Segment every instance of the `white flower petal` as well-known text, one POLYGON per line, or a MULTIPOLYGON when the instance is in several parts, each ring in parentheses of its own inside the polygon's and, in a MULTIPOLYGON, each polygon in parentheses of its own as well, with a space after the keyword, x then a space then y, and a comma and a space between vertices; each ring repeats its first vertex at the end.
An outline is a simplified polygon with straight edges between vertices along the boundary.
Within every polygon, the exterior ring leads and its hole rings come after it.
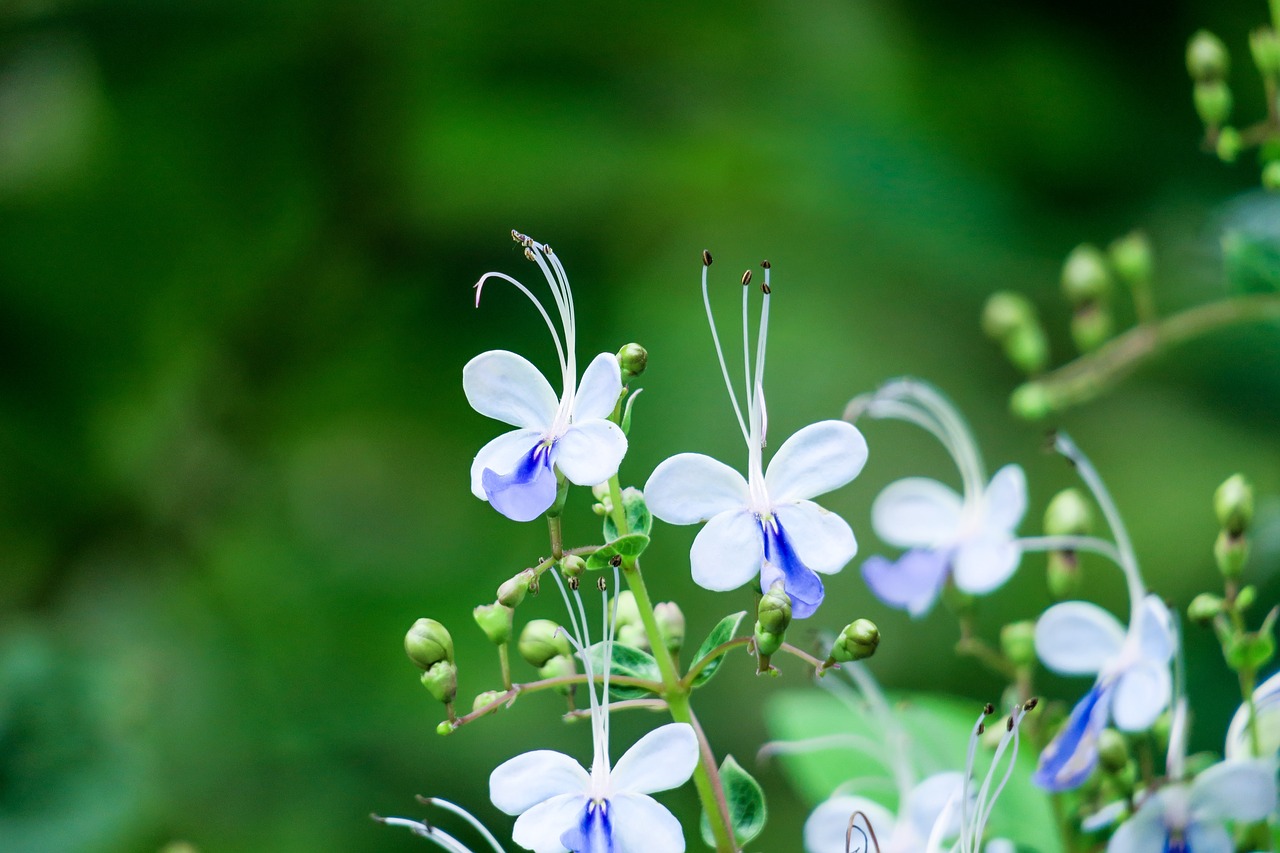
MULTIPOLYGON (((834 796, 817 806, 806 821, 803 833, 805 853, 846 853, 846 835, 851 817, 860 810, 869 821, 877 837, 886 842, 893 834, 895 821, 893 815, 881 805, 865 798, 853 796, 834 796)), ((864 822, 859 818, 858 825, 866 830, 864 822)), ((855 831, 855 839, 859 838, 855 831)))
POLYGON ((681 825, 668 809, 649 796, 638 794, 620 794, 609 798, 613 853, 684 853, 685 842, 681 825))
POLYGON ((551 386, 533 364, 517 354, 501 350, 483 352, 469 361, 463 371, 464 392, 469 403, 477 412, 513 426, 543 430, 550 426, 560 402, 551 386))
POLYGON ((1107 847, 1107 853, 1165 853, 1168 836, 1168 832, 1163 821, 1163 806, 1158 794, 1147 801, 1134 816, 1120 825, 1107 847))
POLYGON ((996 472, 984 493, 985 509, 987 529, 1000 531, 1007 534, 1012 532, 1022 520, 1027 508, 1027 491, 1025 474, 1019 465, 1006 465, 996 472))
POLYGON ((720 513, 713 517, 695 538, 690 554, 692 578, 699 586, 712 591, 734 590, 759 574, 763 559, 763 537, 758 520, 753 514, 744 509, 720 513))
POLYGON ((1230 834, 1222 825, 1215 823, 1194 823, 1187 828, 1186 834, 1187 850, 1196 853, 1235 853, 1236 846, 1230 834))
POLYGON ((838 573, 857 553, 857 543, 852 530, 841 517, 808 500, 774 507, 774 512, 787 536, 787 540, 803 564, 812 571, 822 573, 838 573))
MULTIPOLYGON (((1276 673, 1260 685, 1253 693, 1254 703, 1258 717, 1258 732, 1263 755, 1273 755, 1280 750, 1280 673, 1276 673)), ((1249 706, 1242 703, 1232 718, 1226 739, 1224 754, 1227 759, 1247 758, 1253 755, 1248 727, 1249 706)))
POLYGON ((579 485, 592 486, 604 482, 616 474, 627 449, 627 439, 621 429, 610 421, 595 419, 575 422, 556 443, 552 463, 572 482, 579 485))
POLYGON ((957 587, 964 592, 974 595, 988 594, 1001 586, 1010 578, 1017 568, 1021 558, 1021 551, 1011 537, 997 533, 964 541, 958 546, 952 559, 953 576, 957 587))
POLYGON ((932 548, 949 542, 955 537, 960 522, 963 504, 959 495, 943 484, 927 478, 906 478, 892 483, 879 493, 872 506, 872 524, 878 536, 887 543, 902 548, 932 548))
POLYGON ((542 431, 537 429, 518 429, 498 436, 483 446, 474 459, 470 470, 471 490, 474 495, 483 500, 487 500, 482 481, 483 473, 486 468, 494 471, 499 474, 510 474, 535 444, 542 440, 542 431))
MULTIPOLYGON (((960 798, 963 785, 963 774, 956 772, 944 772, 930 776, 919 783, 910 793, 907 799, 904 818, 910 822, 922 839, 927 839, 938 820, 953 797, 960 798)), ((959 833, 961 814, 959 808, 952 811, 952 824, 944 833, 944 838, 953 838, 959 833)))
POLYGON ((616 356, 610 353, 601 353, 593 359, 584 372, 580 380, 573 404, 573 419, 577 421, 608 417, 613 413, 622 389, 619 363, 616 356))
POLYGON ((747 480, 734 469, 706 455, 693 453, 680 453, 661 462, 649 478, 643 490, 646 502, 653 515, 671 524, 691 524, 707 520, 727 510, 744 508, 749 502, 749 492, 747 480))
POLYGON ((828 420, 806 426, 789 437, 772 457, 765 476, 766 488, 774 504, 809 499, 837 489, 854 479, 864 466, 867 458, 867 445, 859 429, 844 421, 828 420))
POLYGON ((588 801, 584 793, 560 795, 538 804, 523 812, 515 822, 512 835, 514 841, 522 847, 540 853, 564 853, 565 847, 561 842, 561 836, 577 822, 588 801))
POLYGON ((1172 618, 1167 608, 1157 595, 1147 595, 1142 604, 1139 631, 1140 643, 1144 657, 1159 662, 1167 662, 1172 659, 1176 642, 1172 624, 1172 618))
POLYGON ((1108 660, 1119 653, 1125 638, 1125 631, 1116 618, 1101 608, 1088 602, 1072 601, 1051 606, 1037 621, 1035 633, 1036 651, 1043 663, 1052 670, 1064 675, 1093 674, 1101 670, 1108 660))
POLYGON ((699 754, 698 740, 692 726, 686 723, 670 723, 650 731, 629 748, 614 766, 610 774, 610 785, 613 792, 647 794, 674 788, 688 780, 697 765, 699 754))
POLYGON ((1123 731, 1142 731, 1151 727, 1159 716, 1169 705, 1172 687, 1171 677, 1167 664, 1146 660, 1138 663, 1126 669, 1117 679, 1112 699, 1111 714, 1116 726, 1123 731))
POLYGON ((1220 762, 1201 772, 1192 783, 1189 800, 1193 820, 1256 822, 1265 819, 1277 806, 1276 766, 1271 760, 1256 759, 1220 762))
POLYGON ((509 815, 519 814, 544 801, 564 794, 584 794, 590 787, 590 775, 575 760, 564 754, 550 750, 535 750, 517 756, 498 766, 490 775, 490 796, 494 806, 509 815))

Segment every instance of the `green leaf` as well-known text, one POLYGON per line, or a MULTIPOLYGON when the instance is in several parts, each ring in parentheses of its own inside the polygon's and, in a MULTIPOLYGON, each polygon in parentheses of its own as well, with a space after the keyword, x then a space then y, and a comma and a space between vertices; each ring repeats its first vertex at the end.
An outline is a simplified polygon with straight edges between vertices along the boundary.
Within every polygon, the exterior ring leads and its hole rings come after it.
POLYGON ((586 568, 592 571, 602 570, 610 566, 615 556, 626 558, 638 557, 647 547, 650 541, 649 535, 643 533, 632 533, 613 540, 587 557, 586 568))
MULTIPOLYGON (((721 780, 724 790, 733 832, 738 844, 745 845, 758 836, 763 829, 767 820, 767 809, 762 788, 757 781, 738 764, 731 755, 725 758, 720 768, 721 780)), ((715 842, 708 816, 704 811, 701 821, 702 838, 708 846, 715 847, 715 842)))
MULTIPOLYGON (((910 747, 903 756, 887 745, 873 756, 861 748, 829 748, 781 756, 780 761, 798 792, 813 805, 827 798, 837 787, 855 779, 884 779, 885 785, 868 785, 860 792, 896 813, 898 805, 891 769, 895 762, 907 760, 917 781, 938 770, 964 770, 970 733, 980 708, 977 703, 940 694, 890 694, 894 722, 904 730, 910 747)), ((889 743, 884 723, 859 702, 846 702, 826 690, 788 691, 773 696, 766 707, 766 725, 772 735, 780 740, 793 741, 833 735, 854 735, 875 744, 889 743)), ((1024 738, 1020 746, 1016 766, 992 813, 986 837, 1003 837, 1043 853, 1064 853, 1048 795, 1030 782, 1038 757, 1024 738)), ((975 770, 980 785, 992 752, 980 747, 975 770)))
MULTIPOLYGON (((618 643, 613 643, 610 675, 633 677, 661 683, 661 674, 655 659, 647 652, 638 648, 618 643)), ((654 695, 651 691, 633 685, 620 685, 611 683, 609 693, 613 699, 625 699, 646 698, 654 695)), ((604 643, 596 643, 585 650, 594 672, 604 672, 604 643)))
MULTIPOLYGON (((641 491, 633 487, 628 487, 621 492, 627 528, 630 534, 641 533, 647 535, 651 534, 652 524, 652 517, 648 509, 641 491)), ((603 522, 604 540, 612 541, 618 538, 619 532, 611 515, 606 515, 603 522)))
POLYGON ((1229 286, 1235 293, 1268 293, 1280 290, 1280 227, 1276 226, 1280 203, 1271 195, 1258 194, 1246 197, 1229 208, 1226 217, 1228 223, 1221 238, 1224 268, 1229 286))
MULTIPOLYGON (((733 638, 739 626, 747 611, 746 610, 724 617, 711 631, 695 653, 691 669, 712 650, 733 638)), ((708 681, 718 670, 723 660, 723 655, 708 663, 693 680, 692 686, 697 687, 708 681)))

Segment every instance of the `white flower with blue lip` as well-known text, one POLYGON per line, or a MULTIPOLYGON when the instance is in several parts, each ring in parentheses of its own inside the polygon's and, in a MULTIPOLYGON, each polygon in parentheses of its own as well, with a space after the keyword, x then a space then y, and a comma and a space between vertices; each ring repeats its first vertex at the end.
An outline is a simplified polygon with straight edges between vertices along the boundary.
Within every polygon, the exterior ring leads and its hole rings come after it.
POLYGON ((747 409, 744 416, 731 382, 710 308, 707 279, 710 254, 704 254, 702 295, 724 378, 748 452, 748 476, 704 454, 681 453, 660 463, 643 489, 651 514, 671 524, 707 523, 694 540, 690 555, 693 580, 708 590, 723 591, 737 588, 759 575, 761 588, 767 590, 780 578, 791 601, 793 619, 810 616, 821 602, 825 592, 818 573, 838 573, 856 553, 857 543, 848 523, 810 500, 845 485, 857 476, 867 459, 866 443, 858 429, 847 423, 831 420, 805 426, 785 441, 765 468, 763 460, 767 421, 763 382, 771 286, 767 261, 753 376, 747 327, 749 271, 743 279, 743 348, 747 409))
POLYGON ((532 301, 553 336, 561 372, 563 390, 559 397, 534 365, 517 354, 499 349, 477 355, 464 367, 463 382, 466 398, 475 411, 515 427, 484 445, 471 466, 471 492, 516 522, 534 520, 555 504, 558 487, 557 471, 574 484, 594 486, 615 475, 628 446, 622 430, 607 418, 613 413, 622 390, 620 367, 614 354, 601 353, 590 362, 579 382, 576 363, 576 323, 573 299, 563 267, 550 248, 514 231, 512 237, 524 247, 526 256, 540 267, 550 288, 563 330, 563 342, 544 306, 524 285, 503 273, 486 273, 475 286, 478 306, 484 283, 491 278, 510 283, 532 301))
POLYGON ((891 381, 875 392, 852 400, 844 416, 850 422, 862 416, 901 419, 926 429, 940 441, 957 464, 963 483, 963 495, 936 480, 920 477, 906 478, 887 485, 872 505, 872 527, 885 543, 908 550, 895 561, 876 555, 862 565, 863 579, 881 601, 919 618, 931 609, 949 577, 962 592, 982 596, 1002 586, 1016 570, 1022 554, 1015 532, 1027 508, 1025 475, 1018 465, 1005 465, 987 483, 976 445, 965 423, 946 398, 926 383, 911 378, 891 381))
POLYGON ((589 771, 568 755, 550 750, 535 750, 510 759, 491 772, 489 793, 495 806, 509 815, 517 815, 512 840, 535 853, 682 853, 686 847, 680 822, 649 794, 677 787, 690 778, 700 757, 697 737, 691 725, 671 722, 646 734, 611 765, 609 749, 609 674, 616 621, 609 613, 606 594, 602 594, 605 622, 602 672, 595 672, 586 625, 586 612, 575 589, 578 617, 565 593, 575 636, 569 638, 582 659, 590 694, 594 760, 589 771))

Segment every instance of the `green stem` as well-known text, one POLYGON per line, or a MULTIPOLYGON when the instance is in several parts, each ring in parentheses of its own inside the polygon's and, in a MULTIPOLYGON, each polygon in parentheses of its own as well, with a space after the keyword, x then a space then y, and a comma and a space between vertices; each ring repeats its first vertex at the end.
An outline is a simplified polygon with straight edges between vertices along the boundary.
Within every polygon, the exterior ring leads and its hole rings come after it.
POLYGON ((549 530, 550 544, 552 551, 552 560, 560 560, 564 555, 561 519, 559 515, 547 517, 549 530))
POLYGON ((509 655, 509 648, 508 643, 504 643, 498 646, 500 665, 504 688, 508 690, 512 689, 512 684, 509 655))
POLYGON ((1045 391, 1051 410, 1060 411, 1098 396, 1142 363, 1167 349, 1221 329, 1237 325, 1280 319, 1280 294, 1258 294, 1230 298, 1190 308, 1160 320, 1139 325, 1114 338, 1095 351, 1081 356, 1031 383, 1045 391))
POLYGON ((1272 23, 1272 28, 1278 32, 1280 32, 1280 0, 1269 0, 1269 5, 1272 23))
MULTIPOLYGON (((691 689, 694 682, 701 671, 713 661, 735 648, 749 645, 753 639, 749 636, 732 639, 713 648, 697 661, 684 676, 682 680, 684 687, 691 689)), ((816 669, 820 669, 824 666, 824 662, 802 650, 788 643, 783 642, 779 650, 795 656, 816 669)))

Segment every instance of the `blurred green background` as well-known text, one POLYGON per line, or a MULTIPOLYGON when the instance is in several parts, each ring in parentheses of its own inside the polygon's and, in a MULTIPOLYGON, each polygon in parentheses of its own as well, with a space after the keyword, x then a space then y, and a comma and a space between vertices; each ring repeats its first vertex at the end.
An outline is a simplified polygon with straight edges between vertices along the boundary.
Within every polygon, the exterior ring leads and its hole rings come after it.
MULTIPOLYGON (((468 611, 547 549, 543 525, 508 523, 467 492, 471 455, 502 428, 469 410, 461 393, 461 365, 485 348, 512 348, 547 366, 553 351, 530 306, 508 289, 473 309, 471 283, 492 268, 541 284, 507 235, 514 226, 556 247, 576 289, 584 355, 640 340, 652 354, 622 479, 638 486, 665 455, 692 449, 742 464, 742 450, 716 370, 697 292, 700 250, 713 250, 721 293, 735 293, 738 271, 770 257, 776 280, 767 386, 774 442, 891 376, 910 373, 935 381, 967 411, 990 465, 1026 465, 1034 501, 1024 531, 1071 472, 1041 451, 1042 427, 1012 421, 1005 402, 1018 377, 977 329, 981 302, 994 288, 1022 289, 1042 308, 1060 361, 1070 354, 1057 270, 1073 245, 1147 227, 1158 252, 1158 302, 1166 310, 1224 294, 1217 244, 1233 198, 1257 184, 1256 163, 1225 167, 1202 154, 1182 56, 1187 35, 1207 25, 1235 50, 1238 109, 1260 115, 1261 85, 1248 69, 1246 32, 1265 18, 1264 3, 1171 3, 1159 12, 1101 2, 937 5, 916 0, 593 5, 321 0, 195 2, 8 0, 0 5, 0 850, 146 852, 183 838, 204 851, 420 850, 425 842, 370 822, 367 813, 416 814, 413 793, 450 795, 507 836, 509 821, 487 805, 487 772, 519 750, 550 746, 589 756, 587 729, 560 725, 558 696, 538 696, 447 740, 433 734, 440 715, 400 649, 403 632, 418 615, 447 621, 458 640, 463 697, 496 686, 498 670, 468 611)), ((1143 370, 1121 390, 1060 420, 1102 470, 1129 522, 1152 587, 1180 604, 1213 585, 1211 489, 1236 469, 1252 475, 1263 497, 1263 534, 1251 568, 1273 602, 1280 554, 1280 337, 1275 327, 1227 332, 1143 370)), ((826 606, 794 635, 870 615, 885 636, 875 668, 884 683, 995 699, 1000 684, 953 662, 954 622, 942 612, 915 624, 870 602, 854 565, 832 581, 826 606)), ((765 783, 775 819, 756 847, 793 851, 806 811, 775 768, 755 764, 766 696, 804 681, 796 665, 780 681, 756 680, 742 655, 699 698, 717 752, 732 752, 765 783)), ((826 504, 847 517, 874 554, 867 509, 880 487, 906 473, 957 479, 941 450, 903 424, 870 423, 867 470, 826 504)), ((722 614, 751 605, 749 590, 714 596, 691 586, 686 553, 695 530, 662 526, 646 561, 654 595, 684 604, 693 644, 722 614)), ((1188 631, 1200 747, 1214 746, 1238 697, 1206 633, 1188 631)), ((986 631, 1047 606, 1041 557, 981 610, 986 631)), ((1119 573, 1090 563, 1088 593, 1122 608, 1119 573)), ((597 535, 585 494, 571 496, 569 542, 597 535)), ((620 717, 615 752, 656 720, 620 717)), ((558 617, 557 598, 542 596, 520 614, 558 617)), ((663 799, 688 817, 696 800, 686 788, 663 799)), ((1073 699, 1085 684, 1045 682, 1073 699)))

